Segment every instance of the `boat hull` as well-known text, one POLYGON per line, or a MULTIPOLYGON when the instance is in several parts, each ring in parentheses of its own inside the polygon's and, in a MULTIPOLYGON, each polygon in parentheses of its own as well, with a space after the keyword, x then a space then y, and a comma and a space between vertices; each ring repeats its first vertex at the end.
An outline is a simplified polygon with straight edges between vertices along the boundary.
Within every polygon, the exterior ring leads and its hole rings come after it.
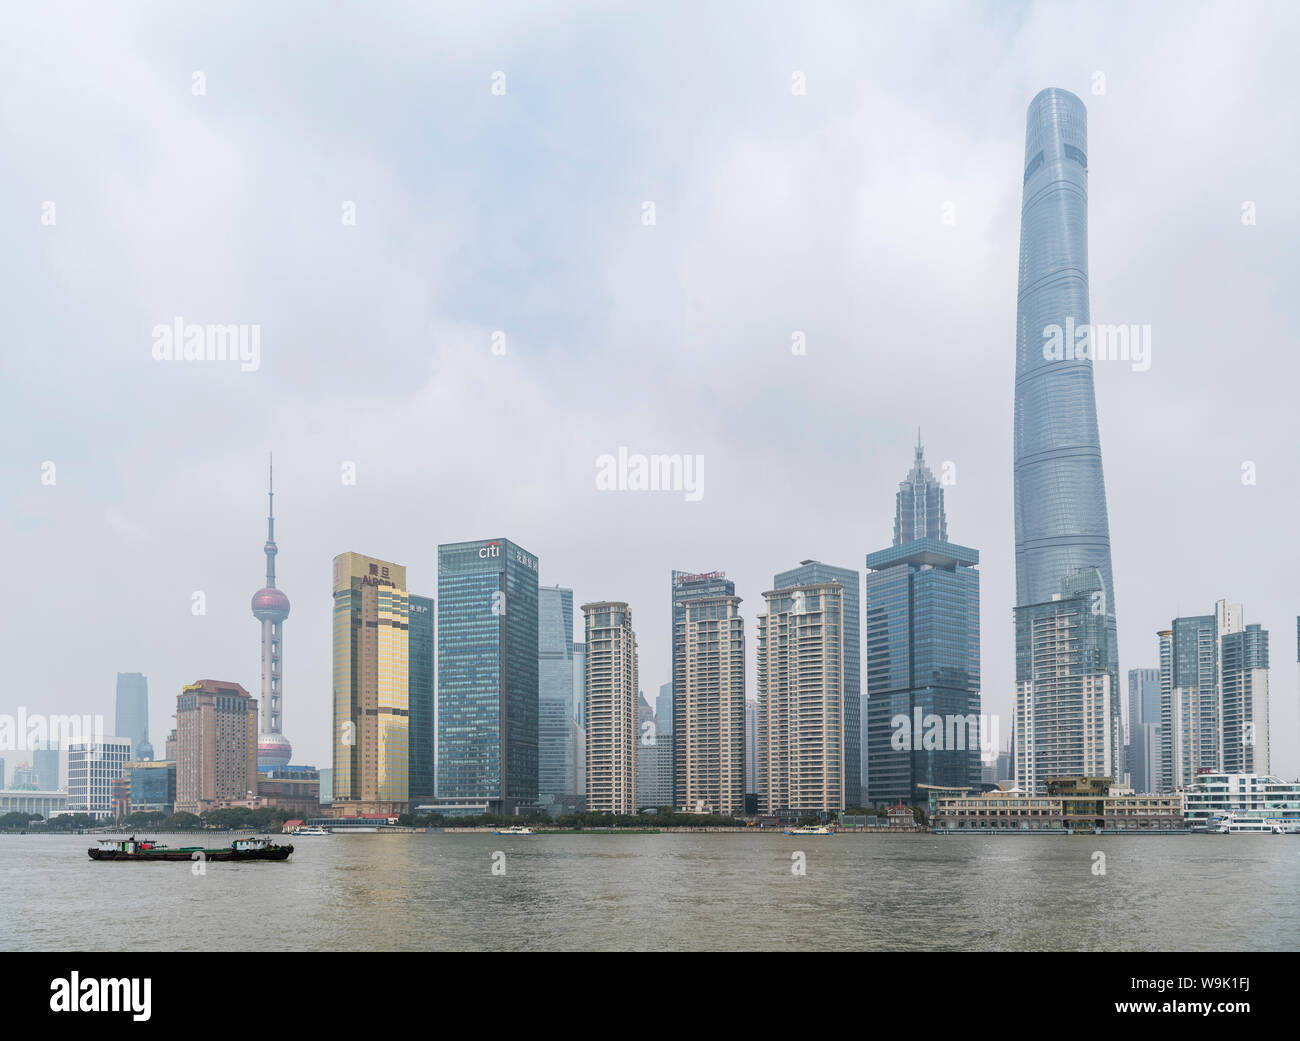
POLYGON ((292 853, 294 848, 291 844, 268 849, 254 850, 211 849, 157 849, 130 853, 114 850, 88 849, 90 859, 97 861, 190 861, 196 860, 211 861, 285 861, 292 853))

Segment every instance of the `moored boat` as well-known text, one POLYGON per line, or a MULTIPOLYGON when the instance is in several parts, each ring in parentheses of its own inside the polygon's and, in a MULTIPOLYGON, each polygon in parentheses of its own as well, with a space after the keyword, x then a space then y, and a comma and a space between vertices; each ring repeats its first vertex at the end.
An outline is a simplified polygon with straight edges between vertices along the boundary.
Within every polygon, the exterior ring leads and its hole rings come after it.
POLYGON ((287 859, 295 848, 291 845, 279 845, 262 838, 243 838, 232 841, 229 846, 220 848, 190 847, 173 848, 149 839, 138 839, 133 836, 126 839, 100 840, 96 847, 87 851, 90 858, 97 861, 250 861, 259 860, 282 861, 287 859))
POLYGON ((809 826, 792 829, 785 832, 788 835, 804 836, 808 835, 825 836, 829 836, 834 834, 833 830, 826 826, 822 825, 818 826, 809 826))
POLYGON ((493 834, 500 835, 532 835, 536 834, 534 830, 525 826, 513 826, 502 829, 495 830, 493 834))

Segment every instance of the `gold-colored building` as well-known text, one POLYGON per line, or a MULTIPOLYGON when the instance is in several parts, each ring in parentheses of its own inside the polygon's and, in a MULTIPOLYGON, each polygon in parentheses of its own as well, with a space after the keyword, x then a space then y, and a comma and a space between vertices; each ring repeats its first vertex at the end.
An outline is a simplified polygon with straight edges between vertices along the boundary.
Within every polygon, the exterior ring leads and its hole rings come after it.
POLYGON ((409 694, 409 597, 404 566, 351 552, 338 555, 333 561, 333 686, 334 698, 333 815, 350 817, 360 813, 403 814, 408 803, 409 694))

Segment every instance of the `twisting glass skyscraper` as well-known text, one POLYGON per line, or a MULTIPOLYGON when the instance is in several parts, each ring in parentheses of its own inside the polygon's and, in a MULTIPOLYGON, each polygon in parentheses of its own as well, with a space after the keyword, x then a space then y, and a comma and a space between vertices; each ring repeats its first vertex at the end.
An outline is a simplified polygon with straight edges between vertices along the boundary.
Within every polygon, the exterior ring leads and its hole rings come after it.
MULTIPOLYGON (((1107 514, 1090 349, 1083 349, 1090 324, 1087 249, 1087 157, 1086 110, 1078 96, 1056 88, 1041 91, 1029 105, 1024 173, 1017 322, 1017 353, 1014 418, 1014 458, 1017 606, 1050 602, 1064 578, 1086 568, 1097 568, 1105 586, 1098 606, 1107 615, 1109 666, 1117 684, 1118 670, 1115 634, 1115 603, 1107 514), (1066 337, 1064 353, 1044 350, 1050 337, 1066 337)), ((1018 683, 1032 679, 1017 675, 1018 683)))

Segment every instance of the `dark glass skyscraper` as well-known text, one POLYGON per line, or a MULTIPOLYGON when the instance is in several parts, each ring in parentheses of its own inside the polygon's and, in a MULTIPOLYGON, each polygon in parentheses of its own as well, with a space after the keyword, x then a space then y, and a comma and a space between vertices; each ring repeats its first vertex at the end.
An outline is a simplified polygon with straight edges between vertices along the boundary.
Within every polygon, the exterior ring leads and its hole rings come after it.
POLYGON ((409 599, 408 662, 408 700, 409 722, 408 767, 409 798, 413 804, 431 801, 435 790, 435 660, 436 656, 434 602, 432 598, 412 594, 409 599))
MULTIPOLYGON (((1015 551, 1018 606, 1045 603, 1060 591, 1062 580, 1086 568, 1097 568, 1102 576, 1112 688, 1118 690, 1118 661, 1115 637, 1115 598, 1091 356, 1075 352, 1079 341, 1067 344, 1064 358, 1044 349, 1050 335, 1077 337, 1090 323, 1087 245, 1087 142, 1085 105, 1074 94, 1055 88, 1041 91, 1029 105, 1023 182, 1014 409, 1015 551)), ((1018 684, 1033 678, 1017 674, 1018 684)))
POLYGON ((575 644, 573 640, 573 590, 556 586, 539 588, 538 674, 539 678, 539 793, 544 801, 549 797, 579 795, 577 759, 580 742, 577 732, 579 711, 575 703, 575 644))
POLYGON ((495 539, 439 546, 438 595, 438 803, 449 811, 510 813, 537 804, 539 776, 538 727, 538 558, 507 540, 495 539))
POLYGON ((980 773, 979 730, 968 723, 980 715, 979 551, 948 542, 942 488, 925 463, 922 446, 918 444, 913 468, 898 488, 894 546, 866 556, 865 602, 868 768, 866 801, 880 806, 902 800, 915 806, 928 800, 920 784, 958 786, 978 784, 980 773), (936 715, 944 721, 943 738, 937 745, 925 739, 920 725, 936 715))

